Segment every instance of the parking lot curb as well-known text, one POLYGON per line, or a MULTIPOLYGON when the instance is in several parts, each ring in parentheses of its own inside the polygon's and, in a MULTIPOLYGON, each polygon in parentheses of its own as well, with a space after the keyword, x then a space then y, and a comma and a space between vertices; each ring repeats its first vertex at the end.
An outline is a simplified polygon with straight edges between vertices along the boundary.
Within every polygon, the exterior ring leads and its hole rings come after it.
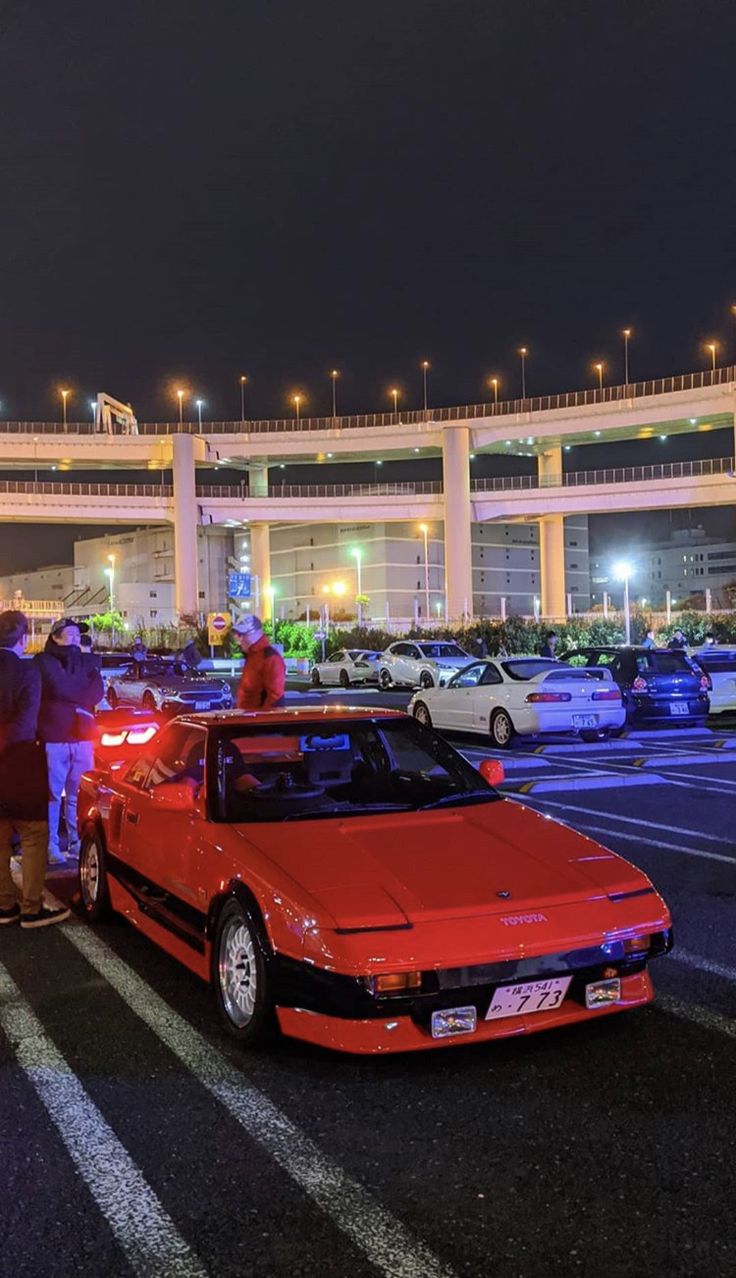
POLYGON ((580 777, 561 776, 554 779, 532 780, 521 784, 500 786, 502 793, 511 795, 515 794, 524 795, 534 793, 568 793, 587 790, 615 788, 627 788, 631 786, 664 784, 664 778, 656 774, 628 775, 600 775, 580 777))

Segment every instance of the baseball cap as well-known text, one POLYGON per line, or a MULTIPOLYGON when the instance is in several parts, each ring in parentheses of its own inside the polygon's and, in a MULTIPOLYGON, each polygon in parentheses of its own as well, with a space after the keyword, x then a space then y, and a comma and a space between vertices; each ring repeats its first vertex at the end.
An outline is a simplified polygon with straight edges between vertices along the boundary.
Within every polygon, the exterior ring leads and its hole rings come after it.
POLYGON ((257 616, 251 615, 246 615, 233 623, 232 627, 232 631, 237 634, 245 635, 254 634, 262 631, 262 622, 257 616))
MULTIPOLYGON (((50 631, 50 635, 54 636, 61 633, 66 629, 72 627, 79 629, 81 634, 82 628, 79 622, 72 618, 61 618, 53 624, 50 631)), ((84 628, 85 632, 89 630, 86 625, 84 628)))

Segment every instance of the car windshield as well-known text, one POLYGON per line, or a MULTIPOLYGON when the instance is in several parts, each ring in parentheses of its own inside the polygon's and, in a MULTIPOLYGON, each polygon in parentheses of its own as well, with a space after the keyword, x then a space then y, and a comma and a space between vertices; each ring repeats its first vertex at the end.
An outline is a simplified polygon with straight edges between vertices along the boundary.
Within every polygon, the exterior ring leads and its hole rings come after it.
POLYGON ((166 663, 162 660, 147 660, 134 665, 130 673, 136 677, 141 676, 147 678, 157 677, 168 674, 173 673, 173 667, 171 663, 166 663))
POLYGON ((432 730, 408 717, 395 718, 281 723, 269 728, 235 726, 219 735, 216 746, 216 819, 232 823, 273 822, 367 815, 388 811, 409 811, 431 806, 493 801, 499 796, 469 763, 432 730))
POLYGON ((559 663, 555 660, 540 658, 507 660, 502 663, 503 670, 514 680, 529 680, 544 672, 560 669, 559 663))
POLYGON ((468 656, 459 646, 451 643, 422 643, 418 645, 423 657, 435 659, 441 658, 456 658, 467 660, 468 656))

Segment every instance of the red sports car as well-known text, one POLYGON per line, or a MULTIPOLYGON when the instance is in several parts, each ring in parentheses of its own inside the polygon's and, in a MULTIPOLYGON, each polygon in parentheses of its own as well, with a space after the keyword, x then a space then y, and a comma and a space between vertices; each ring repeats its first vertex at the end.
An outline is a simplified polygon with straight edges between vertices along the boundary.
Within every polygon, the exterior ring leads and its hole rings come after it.
POLYGON ((404 714, 387 711, 314 707, 261 713, 229 712, 181 717, 162 729, 127 770, 98 769, 84 778, 79 807, 81 828, 80 887, 84 910, 92 922, 113 908, 211 985, 224 1024, 237 1039, 253 1045, 275 1021, 285 1033, 328 1047, 363 1053, 402 1051, 493 1039, 587 1020, 648 1003, 653 997, 648 961, 671 947, 670 914, 644 873, 588 838, 499 795, 489 782, 502 776, 501 765, 488 759, 478 772, 435 732, 404 714))

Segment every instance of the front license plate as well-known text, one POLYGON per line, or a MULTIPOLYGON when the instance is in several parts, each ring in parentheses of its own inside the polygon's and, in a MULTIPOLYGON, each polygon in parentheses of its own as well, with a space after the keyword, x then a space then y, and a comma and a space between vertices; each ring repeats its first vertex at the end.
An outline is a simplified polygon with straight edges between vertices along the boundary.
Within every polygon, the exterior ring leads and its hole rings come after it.
POLYGON ((670 713, 673 715, 686 715, 690 712, 687 703, 681 702, 672 702, 670 705, 670 713))
POLYGON ((210 701, 196 701, 194 707, 196 711, 205 711, 209 710, 210 706, 210 701))
POLYGON ((487 1020, 552 1010, 560 1006, 572 980, 569 976, 500 987, 495 991, 485 1018, 487 1020))
POLYGON ((572 719, 573 726, 579 728, 595 728, 597 725, 597 715, 591 715, 573 714, 572 719))

